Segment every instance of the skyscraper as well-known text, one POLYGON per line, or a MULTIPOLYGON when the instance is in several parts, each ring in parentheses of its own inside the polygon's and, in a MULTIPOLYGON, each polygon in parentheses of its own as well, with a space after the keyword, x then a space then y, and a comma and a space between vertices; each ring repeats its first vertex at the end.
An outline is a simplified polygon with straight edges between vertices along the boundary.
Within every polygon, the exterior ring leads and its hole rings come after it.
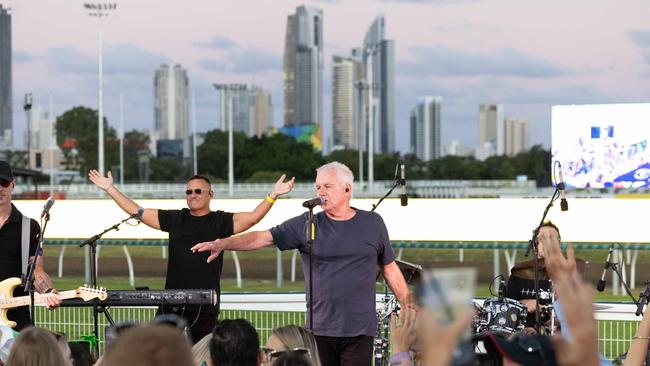
POLYGON ((528 150, 529 146, 529 137, 528 120, 516 117, 507 117, 505 120, 505 154, 509 156, 513 156, 521 152, 528 150))
POLYGON ((440 117, 442 98, 438 97, 427 96, 420 98, 411 113, 411 141, 413 150, 417 157, 424 161, 428 161, 440 158, 442 149, 441 142, 441 130, 440 132, 441 121, 440 117))
POLYGON ((163 65, 155 71, 154 84, 154 117, 155 121, 154 128, 156 139, 167 140, 185 139, 189 135, 188 85, 188 79, 186 71, 179 64, 174 65, 163 65))
POLYGON ((333 144, 335 148, 358 149, 359 143, 359 134, 364 125, 360 119, 360 110, 359 105, 361 101, 356 83, 361 80, 363 73, 363 67, 360 59, 333 56, 332 77, 333 144))
POLYGON ((372 118, 374 151, 378 153, 391 153, 395 151, 394 99, 394 40, 385 40, 385 22, 383 16, 378 16, 371 25, 365 37, 363 44, 363 56, 365 80, 370 96, 369 118, 372 118))
POLYGON ((284 120, 285 126, 307 124, 322 124, 322 92, 323 50, 322 37, 323 17, 322 10, 306 6, 301 6, 296 9, 296 13, 288 16, 285 40, 285 48, 283 65, 284 73, 284 85, 285 107, 284 120))
POLYGON ((13 126, 12 119, 12 66, 11 27, 11 16, 7 10, 0 5, 0 146, 5 148, 12 145, 12 130, 13 126))
POLYGON ((233 130, 243 132, 249 137, 255 136, 260 137, 273 125, 273 110, 270 93, 253 85, 249 86, 244 84, 214 84, 220 94, 220 118, 219 129, 227 132, 229 124, 229 119, 232 118, 233 130))
POLYGON ((481 104, 479 107, 479 145, 477 149, 477 158, 480 159, 495 155, 503 155, 505 152, 505 146, 504 141, 505 137, 504 124, 504 114, 503 105, 497 104, 481 104))

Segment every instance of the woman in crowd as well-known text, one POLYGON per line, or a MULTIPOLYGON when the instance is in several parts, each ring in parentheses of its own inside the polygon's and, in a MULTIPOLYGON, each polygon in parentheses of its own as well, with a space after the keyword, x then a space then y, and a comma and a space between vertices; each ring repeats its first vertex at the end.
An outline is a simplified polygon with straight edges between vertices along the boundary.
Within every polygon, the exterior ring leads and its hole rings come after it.
POLYGON ((194 366, 213 366, 210 353, 210 342, 212 338, 212 334, 208 334, 192 346, 191 350, 192 354, 193 362, 194 366))
POLYGON ((44 329, 32 326, 27 328, 20 332, 14 343, 8 360, 6 364, 13 366, 67 366, 62 350, 53 334, 44 329))
POLYGON ((269 338, 264 348, 265 356, 265 363, 268 365, 274 364, 275 359, 285 353, 293 353, 302 354, 306 356, 310 359, 313 366, 321 366, 315 339, 311 333, 302 327, 294 325, 289 325, 275 329, 269 338))

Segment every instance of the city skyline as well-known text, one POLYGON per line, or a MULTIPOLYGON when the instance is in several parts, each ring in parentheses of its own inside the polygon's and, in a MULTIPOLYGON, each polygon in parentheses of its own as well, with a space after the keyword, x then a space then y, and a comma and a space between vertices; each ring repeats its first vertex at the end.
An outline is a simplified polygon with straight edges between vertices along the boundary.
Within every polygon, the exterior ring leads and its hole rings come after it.
MULTIPOLYGON (((650 5, 641 1, 628 2, 624 5, 613 1, 594 2, 583 1, 524 4, 514 1, 491 3, 483 1, 276 1, 271 9, 259 1, 216 4, 206 1, 190 1, 181 7, 163 7, 152 0, 133 2, 117 1, 118 7, 103 23, 105 86, 105 113, 111 126, 117 126, 119 118, 119 93, 125 96, 125 129, 151 129, 153 122, 151 73, 163 63, 179 63, 185 66, 197 97, 197 123, 199 132, 217 128, 219 110, 212 83, 253 83, 271 92, 274 99, 274 120, 277 127, 283 122, 282 58, 287 16, 302 4, 324 10, 323 116, 325 136, 332 137, 331 55, 349 55, 350 49, 357 47, 373 20, 383 13, 387 23, 386 38, 395 41, 395 110, 396 148, 406 153, 409 143, 409 112, 419 95, 441 95, 445 103, 441 116, 443 145, 456 138, 467 146, 476 146, 477 136, 478 104, 495 103, 504 105, 506 114, 519 116, 529 121, 530 143, 550 147, 550 106, 556 104, 640 102, 648 99, 650 86, 643 82, 650 74, 650 30, 643 15, 650 9, 650 5)), ((97 20, 87 16, 80 2, 63 2, 0 0, 12 13, 14 141, 19 144, 26 124, 21 102, 25 93, 33 92, 36 106, 45 106, 52 94, 56 116, 78 104, 96 108, 97 85, 96 44, 97 20)))

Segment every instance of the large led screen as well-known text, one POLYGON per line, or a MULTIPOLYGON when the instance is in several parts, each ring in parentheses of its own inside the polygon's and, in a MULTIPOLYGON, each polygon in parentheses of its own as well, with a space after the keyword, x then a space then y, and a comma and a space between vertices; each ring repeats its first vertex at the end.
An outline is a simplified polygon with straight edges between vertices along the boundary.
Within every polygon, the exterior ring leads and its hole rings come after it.
POLYGON ((640 188, 650 186, 650 154, 648 150, 648 141, 650 137, 650 103, 633 104, 573 105, 552 106, 551 139, 552 160, 561 162, 564 179, 569 188, 602 188, 606 187, 623 188, 640 188))

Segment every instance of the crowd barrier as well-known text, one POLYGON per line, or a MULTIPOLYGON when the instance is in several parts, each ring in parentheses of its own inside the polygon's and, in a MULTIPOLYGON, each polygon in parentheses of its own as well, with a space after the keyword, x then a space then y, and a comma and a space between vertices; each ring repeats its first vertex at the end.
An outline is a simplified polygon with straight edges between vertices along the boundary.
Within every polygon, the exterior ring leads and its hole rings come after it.
MULTIPOLYGON (((230 319, 243 318, 248 320, 257 328, 262 344, 266 341, 274 328, 290 324, 305 325, 305 293, 226 293, 221 295, 221 319, 230 319)), ((634 315, 636 308, 634 304, 616 303, 597 303, 595 317, 598 322, 598 338, 600 351, 609 359, 613 359, 625 353, 629 346, 641 318, 634 315)), ((66 333, 71 340, 80 339, 86 335, 91 335, 94 329, 92 307, 64 307, 51 311, 37 307, 36 322, 40 326, 54 331, 66 333)), ((109 309, 110 314, 116 323, 127 322, 145 322, 154 318, 157 307, 114 307, 109 309)), ((109 325, 106 317, 100 314, 99 321, 99 338, 100 354, 104 349, 104 330, 109 325)), ((377 295, 377 305, 381 304, 381 295, 377 295)))

